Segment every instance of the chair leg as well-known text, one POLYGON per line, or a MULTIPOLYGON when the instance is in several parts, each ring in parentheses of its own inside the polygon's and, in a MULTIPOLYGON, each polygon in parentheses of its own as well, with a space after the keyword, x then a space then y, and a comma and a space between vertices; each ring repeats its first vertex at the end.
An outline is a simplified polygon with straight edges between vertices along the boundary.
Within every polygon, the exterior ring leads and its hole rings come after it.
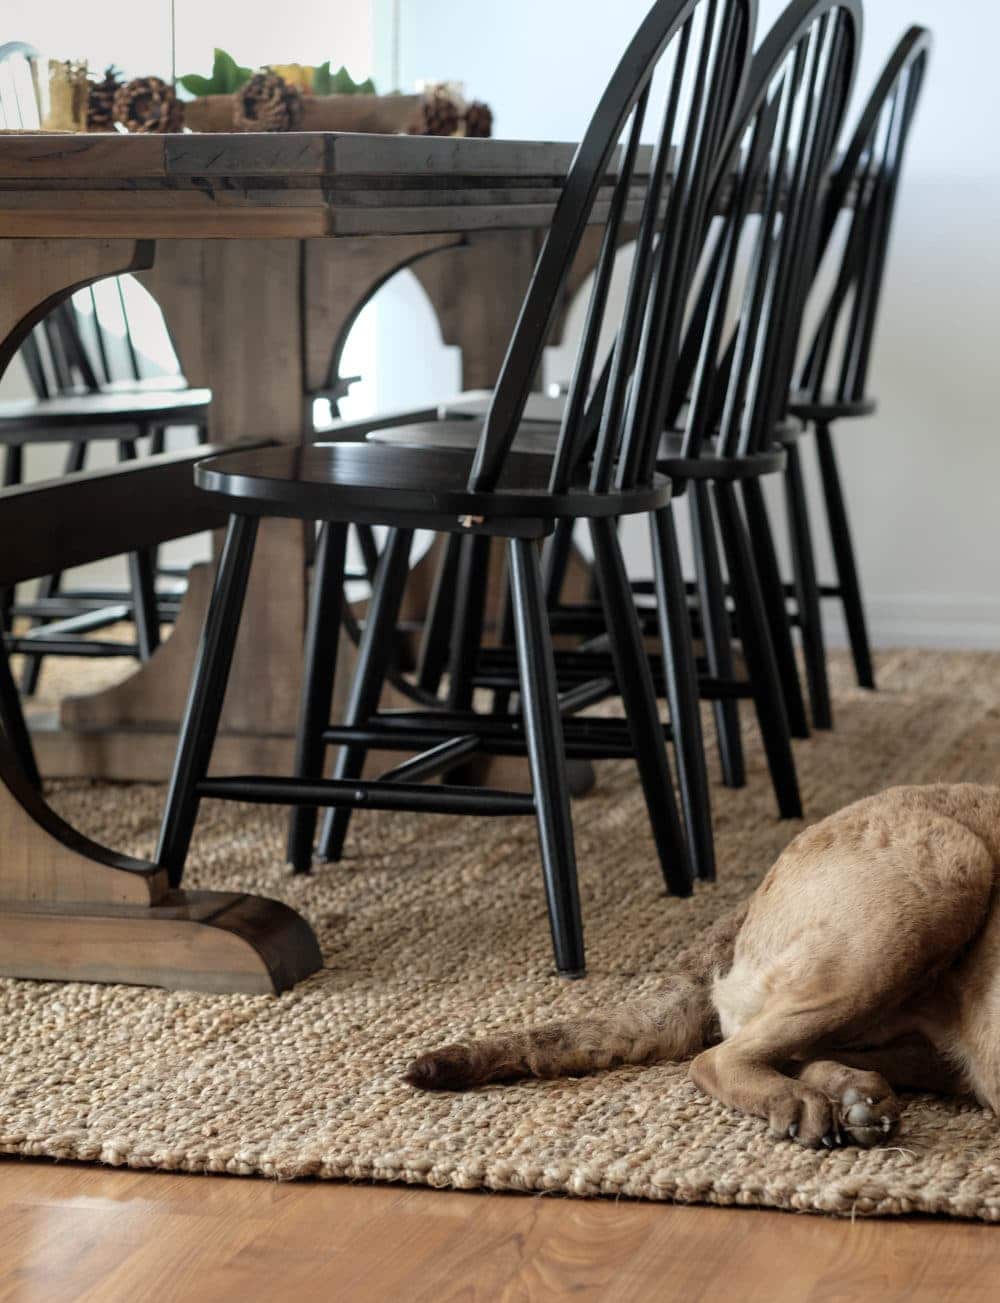
POLYGON ((11 748, 26 778, 37 789, 41 789, 41 780, 34 753, 29 731, 24 718, 17 686, 13 678, 6 649, 0 635, 0 732, 11 748))
MULTIPOLYGON (((513 603, 510 586, 509 565, 505 564, 505 570, 502 589, 503 595, 497 641, 499 647, 513 647, 515 643, 513 603)), ((510 713, 512 693, 510 688, 494 690, 492 702, 492 714, 503 715, 510 713)))
POLYGON ((761 594, 767 615, 773 648, 785 701, 790 731, 793 737, 804 739, 811 735, 799 674, 783 582, 760 479, 750 479, 742 485, 747 522, 761 594))
MULTIPOLYGON (((23 657, 21 677, 21 692, 26 697, 34 696, 38 687, 43 659, 42 654, 32 653, 25 653, 23 657)), ((39 581, 37 596, 42 601, 58 596, 61 587, 62 573, 58 572, 44 577, 39 581)), ((36 620, 32 622, 32 627, 37 627, 45 621, 36 620)))
POLYGON ((585 974, 585 957, 562 722, 559 710, 554 658, 545 604, 540 559, 533 540, 510 539, 508 545, 521 696, 551 934, 559 975, 575 979, 585 974))
POLYGON ((379 557, 378 549, 373 528, 368 524, 355 523, 354 530, 362 555, 366 573, 370 582, 374 582, 374 577, 377 569, 379 557))
POLYGON ((719 483, 714 486, 722 535, 736 607, 736 617, 766 753, 781 817, 801 818, 802 809, 783 693, 749 536, 741 514, 734 484, 719 483))
POLYGON ((715 853, 711 814, 711 804, 701 720, 697 674, 685 587, 672 508, 668 505, 649 518, 662 653, 681 795, 693 876, 701 880, 715 881, 715 853))
POLYGON ((450 645, 448 705, 451 710, 462 711, 471 709, 473 694, 473 678, 482 640, 487 595, 491 540, 487 535, 464 538, 458 573, 450 645))
MULTIPOLYGON (((352 727, 363 725, 377 710, 387 669, 392 653, 394 632, 409 570, 409 557, 413 531, 393 528, 390 532, 383 550, 365 621, 364 631, 357 651, 357 664, 344 719, 346 725, 352 727)), ((325 862, 338 862, 341 858, 352 811, 345 806, 326 810, 318 853, 325 862)), ((340 749, 333 775, 338 779, 352 779, 360 776, 366 759, 367 747, 347 745, 340 749)))
POLYGON ((131 589, 134 606, 134 620, 140 658, 143 662, 149 660, 160 644, 159 613, 155 589, 155 565, 152 549, 129 554, 128 563, 131 589))
POLYGON ((542 563, 547 605, 550 610, 560 604, 573 541, 573 528, 574 522, 570 519, 562 519, 557 522, 554 532, 546 542, 543 552, 542 563))
MULTIPOLYGON (((159 613, 155 589, 155 575, 156 569, 155 552, 151 549, 129 554, 130 585, 133 603, 133 613, 140 658, 143 662, 148 660, 159 646, 159 613)), ((135 439, 119 440, 119 462, 135 460, 138 455, 135 439)))
MULTIPOLYGON (((379 561, 379 553, 374 529, 371 525, 355 523, 353 527, 361 550, 365 574, 369 584, 373 584, 379 561)), ((412 654, 406 635, 398 629, 393 632, 395 655, 397 666, 402 665, 408 668, 411 664, 412 654)))
MULTIPOLYGON (((33 696, 37 690, 43 659, 42 654, 24 654, 21 679, 21 691, 24 696, 33 696)), ((79 473, 85 466, 88 447, 85 441, 80 441, 71 445, 64 466, 64 475, 79 473)), ((41 579, 37 596, 42 600, 53 598, 60 593, 63 575, 60 571, 41 579)), ((43 624, 43 620, 33 621, 33 627, 43 624)))
MULTIPOLYGON (((11 487, 21 484, 23 477, 23 446, 19 444, 11 444, 6 447, 4 460, 3 487, 11 487)), ((0 631, 9 632, 12 626, 12 608, 15 602, 16 590, 13 586, 0 591, 0 631)))
POLYGON ((821 604, 799 448, 795 442, 787 447, 788 460, 784 477, 790 544, 800 628, 802 636, 813 726, 819 729, 832 729, 832 713, 822 621, 821 604))
MULTIPOLYGON (((723 577, 715 531, 712 506, 706 483, 691 483, 689 494, 696 573, 702 633, 709 673, 713 678, 733 680, 735 676, 723 577)), ((713 705, 723 781, 728 788, 742 788, 746 783, 738 704, 735 700, 719 699, 713 705)))
POLYGON ((841 597, 859 686, 874 690, 876 686, 864 608, 844 496, 830 428, 826 423, 816 425, 817 448, 826 507, 841 597))
MULTIPOLYGON (((312 590, 306 637, 302 696, 296 741, 295 776, 301 779, 322 778, 326 748, 322 735, 330 722, 343 608, 347 525, 329 522, 322 527, 313 571, 312 590)), ((318 807, 295 807, 290 816, 286 858, 297 875, 310 872, 318 815, 318 807)))
POLYGON ((422 690, 437 695, 448 660, 450 633, 463 539, 459 534, 449 534, 446 539, 444 553, 438 568, 428 609, 417 666, 417 683, 422 690))
POLYGON ((192 683, 182 722, 155 862, 167 870, 172 887, 180 885, 200 801, 198 786, 206 776, 219 723, 242 611, 258 527, 256 516, 231 515, 201 640, 192 683))
POLYGON ((595 571, 619 687, 624 702, 634 750, 665 884, 670 895, 690 896, 695 873, 693 846, 686 844, 677 807, 662 724, 659 717, 656 692, 615 525, 608 519, 593 519, 588 522, 594 551, 595 571))

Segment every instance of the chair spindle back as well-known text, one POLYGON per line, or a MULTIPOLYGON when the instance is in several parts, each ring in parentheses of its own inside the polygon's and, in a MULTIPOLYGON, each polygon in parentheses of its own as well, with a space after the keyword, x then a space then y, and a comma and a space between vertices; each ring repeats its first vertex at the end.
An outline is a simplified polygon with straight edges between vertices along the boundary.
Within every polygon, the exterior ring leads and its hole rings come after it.
POLYGON ((702 259, 704 269, 688 323, 688 334, 668 411, 670 427, 683 426, 682 456, 694 459, 716 435, 715 454, 727 457, 750 455, 771 446, 775 427, 786 412, 799 328, 822 226, 822 188, 848 103, 860 46, 862 17, 859 0, 793 0, 763 41, 753 61, 745 95, 719 159, 710 201, 722 215, 702 259))
POLYGON ((660 386, 653 379, 669 373, 703 223, 716 155, 745 82, 756 21, 756 0, 656 0, 617 68, 576 153, 511 340, 477 450, 469 482, 473 492, 489 491, 496 486, 521 419, 566 280, 588 223, 602 221, 604 235, 552 470, 549 489, 562 492, 596 437, 591 466, 591 488, 631 487, 647 469, 646 445, 658 436, 660 386), (627 224, 638 231, 628 290, 622 304, 612 304, 609 295, 615 254, 627 224), (617 328, 613 353, 595 378, 599 335, 611 311, 617 328), (640 144, 655 91, 664 95, 652 151, 640 144))
POLYGON ((832 183, 825 211, 817 265, 830 247, 839 215, 854 200, 835 284, 827 299, 802 372, 801 387, 817 403, 830 396, 837 402, 856 402, 865 398, 871 351, 903 161, 924 82, 932 45, 929 31, 914 25, 902 36, 871 93, 832 183))

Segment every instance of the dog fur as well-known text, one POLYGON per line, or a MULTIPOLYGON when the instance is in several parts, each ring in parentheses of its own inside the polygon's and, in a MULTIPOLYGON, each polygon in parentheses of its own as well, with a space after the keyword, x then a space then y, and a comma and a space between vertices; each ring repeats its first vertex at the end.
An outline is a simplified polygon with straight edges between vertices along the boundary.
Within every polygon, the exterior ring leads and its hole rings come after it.
POLYGON ((748 902, 726 914, 677 959, 676 973, 655 1006, 637 1007, 435 1050, 411 1063, 405 1079, 418 1088, 457 1090, 525 1077, 554 1077, 692 1056, 690 1076, 704 1092, 731 1107, 767 1119, 772 1135, 812 1147, 852 1142, 868 1147, 891 1137, 901 1115, 896 1089, 970 1095, 1000 1113, 1000 788, 962 784, 895 788, 857 802, 804 831, 787 847, 748 902))

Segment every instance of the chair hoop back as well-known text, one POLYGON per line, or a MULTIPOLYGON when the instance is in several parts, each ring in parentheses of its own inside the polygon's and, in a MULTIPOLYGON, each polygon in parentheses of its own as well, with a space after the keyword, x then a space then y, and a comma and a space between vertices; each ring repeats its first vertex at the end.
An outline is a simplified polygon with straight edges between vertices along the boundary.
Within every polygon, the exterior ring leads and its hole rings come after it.
POLYGON ((627 486, 643 465, 642 444, 652 437, 655 414, 650 408, 651 378, 664 371, 692 268, 690 264, 716 152, 745 80, 756 20, 756 0, 656 0, 617 67, 571 165, 502 367, 470 474, 469 490, 486 493, 496 486, 525 408, 570 270, 588 224, 602 219, 604 236, 552 471, 552 491, 562 491, 584 452, 584 431, 599 427, 591 487, 600 492, 615 479, 627 486), (615 252, 627 224, 638 228, 634 261, 612 356, 594 385, 598 337, 607 313, 615 252), (665 106, 652 152, 639 145, 660 61, 666 69, 665 106))
POLYGON ((785 415, 799 329, 820 232, 822 188, 848 105, 861 43, 862 17, 859 0, 792 0, 761 44, 753 59, 744 96, 720 152, 710 198, 713 212, 721 212, 713 242, 703 253, 704 264, 667 413, 667 428, 683 427, 682 456, 699 457, 709 440, 716 436, 715 455, 733 457, 763 452, 772 444, 775 425, 785 415))
POLYGON ((824 213, 816 271, 830 247, 839 216, 853 201, 853 210, 835 283, 828 297, 806 359, 800 386, 817 403, 830 396, 837 402, 850 403, 865 399, 869 364, 903 160, 921 94, 932 47, 931 33, 921 26, 911 26, 899 41, 870 95, 832 182, 824 213), (844 337, 835 369, 837 331, 843 325, 844 337), (836 383, 831 387, 827 377, 836 369, 836 383))

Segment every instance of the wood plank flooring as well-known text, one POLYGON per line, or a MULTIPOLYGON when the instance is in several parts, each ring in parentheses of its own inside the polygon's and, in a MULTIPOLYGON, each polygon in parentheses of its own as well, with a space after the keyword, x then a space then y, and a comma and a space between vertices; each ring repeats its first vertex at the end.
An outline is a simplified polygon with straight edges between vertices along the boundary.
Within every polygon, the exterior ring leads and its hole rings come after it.
POLYGON ((455 1300, 678 1300, 711 1303, 830 1303, 860 1299, 976 1303, 1000 1297, 1000 1228, 935 1220, 845 1222, 806 1215, 436 1191, 418 1188, 311 1183, 280 1184, 251 1179, 148 1173, 0 1158, 0 1303, 118 1303, 280 1300, 404 1300, 425 1303, 455 1300))

